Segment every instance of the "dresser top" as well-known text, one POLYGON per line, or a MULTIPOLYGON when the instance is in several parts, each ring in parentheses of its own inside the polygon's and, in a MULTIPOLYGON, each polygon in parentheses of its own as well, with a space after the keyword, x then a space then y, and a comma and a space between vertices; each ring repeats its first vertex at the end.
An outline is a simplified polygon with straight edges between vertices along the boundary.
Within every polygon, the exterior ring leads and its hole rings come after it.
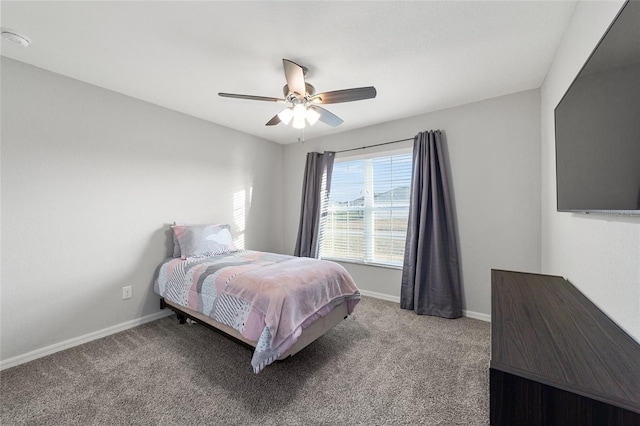
POLYGON ((492 270, 491 367, 640 413, 640 345, 628 335, 575 287, 563 277, 497 270, 492 270))

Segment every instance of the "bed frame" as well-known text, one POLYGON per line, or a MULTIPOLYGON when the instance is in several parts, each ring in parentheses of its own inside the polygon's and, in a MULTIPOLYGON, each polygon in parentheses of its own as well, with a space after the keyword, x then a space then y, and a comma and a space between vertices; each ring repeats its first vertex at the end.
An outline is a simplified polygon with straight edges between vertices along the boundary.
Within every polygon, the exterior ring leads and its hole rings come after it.
MULTIPOLYGON (((325 316, 318 319, 307 327, 303 329, 301 334, 296 343, 278 358, 278 362, 292 356, 307 346, 321 336, 330 330, 348 316, 348 310, 346 299, 343 303, 337 306, 325 316)), ((161 309, 169 308, 175 312, 180 323, 184 324, 188 318, 240 344, 246 348, 253 351, 256 346, 256 342, 247 339, 234 329, 194 310, 177 305, 161 297, 160 302, 161 309)))

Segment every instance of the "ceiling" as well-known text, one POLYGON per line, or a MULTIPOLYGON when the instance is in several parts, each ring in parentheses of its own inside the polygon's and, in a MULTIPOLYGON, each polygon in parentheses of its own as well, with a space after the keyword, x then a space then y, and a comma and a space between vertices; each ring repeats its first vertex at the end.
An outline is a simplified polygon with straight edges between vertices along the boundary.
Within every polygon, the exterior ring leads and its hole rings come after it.
POLYGON ((289 59, 308 68, 307 80, 320 92, 373 85, 379 93, 375 99, 324 106, 345 121, 336 129, 320 123, 305 129, 305 139, 309 139, 511 93, 540 87, 577 2, 573 1, 475 1, 353 2, 305 1, 293 2, 199 1, 23 2, 1 1, 1 26, 23 33, 32 39, 31 47, 23 48, 2 40, 2 55, 92 84, 282 144, 296 142, 300 133, 289 126, 264 126, 267 121, 283 108, 283 104, 222 98, 217 95, 218 91, 280 98, 285 81, 281 58, 289 59))

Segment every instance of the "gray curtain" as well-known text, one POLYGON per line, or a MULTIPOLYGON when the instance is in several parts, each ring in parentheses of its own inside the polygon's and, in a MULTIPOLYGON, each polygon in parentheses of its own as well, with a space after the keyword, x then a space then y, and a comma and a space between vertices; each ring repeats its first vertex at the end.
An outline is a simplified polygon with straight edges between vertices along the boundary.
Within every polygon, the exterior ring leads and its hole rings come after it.
POLYGON ((401 290, 401 308, 415 311, 415 313, 450 318, 462 317, 462 310, 457 242, 450 194, 447 176, 447 168, 442 147, 442 135, 440 131, 420 132, 414 139, 413 164, 410 205, 401 290))
POLYGON ((326 213, 321 212, 321 208, 323 204, 323 199, 328 197, 335 154, 334 152, 325 151, 324 153, 312 152, 307 154, 303 185, 301 209, 298 234, 294 254, 295 256, 317 258, 319 247, 319 233, 320 229, 321 215, 326 213))

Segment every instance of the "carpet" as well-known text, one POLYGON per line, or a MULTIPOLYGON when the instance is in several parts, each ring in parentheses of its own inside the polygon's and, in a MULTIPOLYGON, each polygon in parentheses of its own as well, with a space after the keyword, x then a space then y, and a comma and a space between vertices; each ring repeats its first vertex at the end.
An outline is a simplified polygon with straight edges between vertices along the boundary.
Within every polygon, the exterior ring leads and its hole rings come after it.
POLYGON ((6 425, 31 424, 35 425, 96 424, 121 425, 325 425, 485 425, 489 424, 488 373, 490 344, 489 323, 467 318, 452 320, 419 315, 400 309, 397 304, 364 296, 354 314, 292 358, 269 366, 257 375, 252 372, 249 350, 200 325, 179 324, 174 315, 8 369, 0 373, 1 422, 6 425))

